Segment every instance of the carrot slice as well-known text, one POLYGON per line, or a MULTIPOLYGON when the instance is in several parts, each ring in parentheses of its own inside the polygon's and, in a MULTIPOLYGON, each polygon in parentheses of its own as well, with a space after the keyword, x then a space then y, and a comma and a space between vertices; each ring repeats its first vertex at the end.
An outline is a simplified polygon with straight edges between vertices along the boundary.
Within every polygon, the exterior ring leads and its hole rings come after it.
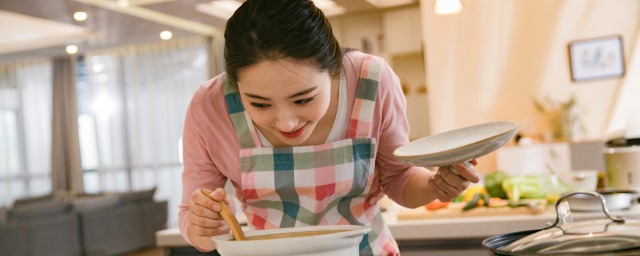
POLYGON ((440 200, 436 199, 434 200, 425 206, 426 209, 430 211, 432 211, 443 208, 445 208, 452 202, 441 202, 440 200))

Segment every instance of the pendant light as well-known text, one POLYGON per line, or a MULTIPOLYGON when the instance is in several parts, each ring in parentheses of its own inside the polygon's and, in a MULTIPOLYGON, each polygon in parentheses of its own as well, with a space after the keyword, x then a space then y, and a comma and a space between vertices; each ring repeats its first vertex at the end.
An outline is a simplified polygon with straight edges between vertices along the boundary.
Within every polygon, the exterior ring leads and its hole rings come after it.
POLYGON ((459 13, 462 9, 462 5, 460 1, 461 0, 436 0, 436 1, 433 8, 435 13, 435 14, 442 15, 447 15, 459 13))

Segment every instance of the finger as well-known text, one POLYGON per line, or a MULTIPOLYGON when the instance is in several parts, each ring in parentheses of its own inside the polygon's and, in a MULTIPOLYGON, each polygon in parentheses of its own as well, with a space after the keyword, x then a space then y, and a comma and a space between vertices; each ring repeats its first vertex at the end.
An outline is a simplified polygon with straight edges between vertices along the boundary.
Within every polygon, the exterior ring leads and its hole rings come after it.
POLYGON ((441 173, 442 178, 442 182, 446 183, 451 187, 452 187, 458 192, 460 192, 466 189, 469 185, 469 181, 462 177, 462 176, 455 174, 450 171, 446 172, 441 173))
POLYGON ((448 167, 440 167, 442 168, 438 170, 438 174, 440 174, 441 175, 443 180, 452 186, 457 187, 455 188, 460 189, 460 192, 467 188, 470 184, 470 182, 462 176, 452 172, 448 167))
POLYGON ((459 176, 471 182, 476 183, 480 181, 479 177, 473 168, 468 168, 463 164, 457 164, 454 166, 458 172, 459 176))
POLYGON ((227 195, 226 191, 222 188, 217 188, 210 194, 211 198, 212 199, 218 202, 224 201, 227 195))
POLYGON ((189 212, 198 216, 212 219, 217 220, 223 219, 219 213, 219 206, 215 205, 218 207, 217 211, 211 206, 206 206, 198 204, 193 201, 191 201, 189 205, 189 212))
POLYGON ((477 166, 478 163, 476 159, 473 159, 468 162, 470 162, 475 166, 477 166))
POLYGON ((449 201, 451 200, 447 200, 448 197, 445 192, 442 191, 438 188, 437 183, 434 179, 429 179, 428 182, 428 186, 434 188, 432 192, 436 198, 444 202, 449 201))
POLYGON ((441 191, 442 194, 447 198, 456 198, 454 197, 458 195, 458 190, 454 187, 447 183, 444 178, 440 177, 438 179, 437 174, 432 180, 435 182, 433 184, 436 186, 437 190, 441 191))
MULTIPOLYGON (((217 203, 224 200, 227 204, 228 205, 230 205, 228 197, 226 191, 222 188, 218 188, 213 191, 212 191, 205 189, 201 189, 199 194, 201 194, 200 197, 204 197, 207 199, 199 202, 201 204, 206 207, 210 207, 214 212, 219 212, 221 209, 219 204, 217 203)), ((194 194, 196 193, 198 192, 194 192, 194 194)))
POLYGON ((195 189, 192 195, 192 199, 196 204, 201 205, 207 208, 211 208, 211 207, 214 202, 208 195, 212 192, 211 191, 206 189, 195 189))
POLYGON ((205 228, 220 228, 227 224, 224 220, 218 219, 213 219, 196 215, 194 214, 189 214, 189 223, 205 228))
POLYGON ((226 224, 218 228, 208 227, 204 227, 192 224, 193 225, 189 225, 189 229, 193 231, 196 234, 200 236, 214 236, 222 234, 226 234, 229 233, 229 228, 226 224))

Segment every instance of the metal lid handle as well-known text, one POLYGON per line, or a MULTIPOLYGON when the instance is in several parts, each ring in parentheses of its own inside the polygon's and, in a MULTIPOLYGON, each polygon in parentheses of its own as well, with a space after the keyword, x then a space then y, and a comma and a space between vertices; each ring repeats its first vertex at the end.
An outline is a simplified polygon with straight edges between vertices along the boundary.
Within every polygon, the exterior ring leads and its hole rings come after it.
POLYGON ((607 217, 608 218, 615 222, 622 223, 626 222, 624 218, 620 216, 614 216, 610 215, 608 208, 606 206, 606 200, 600 193, 588 191, 574 191, 576 192, 571 192, 564 195, 559 198, 555 205, 556 213, 556 217, 555 222, 551 225, 550 225, 543 229, 551 228, 555 226, 559 223, 559 214, 560 216, 559 209, 560 203, 567 198, 579 194, 584 194, 593 196, 600 199, 602 210, 607 217))

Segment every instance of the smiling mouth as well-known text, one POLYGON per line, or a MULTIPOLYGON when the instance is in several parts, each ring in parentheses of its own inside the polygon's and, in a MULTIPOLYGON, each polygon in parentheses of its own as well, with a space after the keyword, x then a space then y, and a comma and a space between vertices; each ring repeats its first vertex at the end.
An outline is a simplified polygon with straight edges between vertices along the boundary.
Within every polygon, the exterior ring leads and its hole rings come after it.
POLYGON ((295 138, 302 134, 305 130, 307 126, 307 124, 306 124, 300 128, 299 129, 292 132, 284 132, 280 131, 280 132, 284 137, 289 138, 295 138))

